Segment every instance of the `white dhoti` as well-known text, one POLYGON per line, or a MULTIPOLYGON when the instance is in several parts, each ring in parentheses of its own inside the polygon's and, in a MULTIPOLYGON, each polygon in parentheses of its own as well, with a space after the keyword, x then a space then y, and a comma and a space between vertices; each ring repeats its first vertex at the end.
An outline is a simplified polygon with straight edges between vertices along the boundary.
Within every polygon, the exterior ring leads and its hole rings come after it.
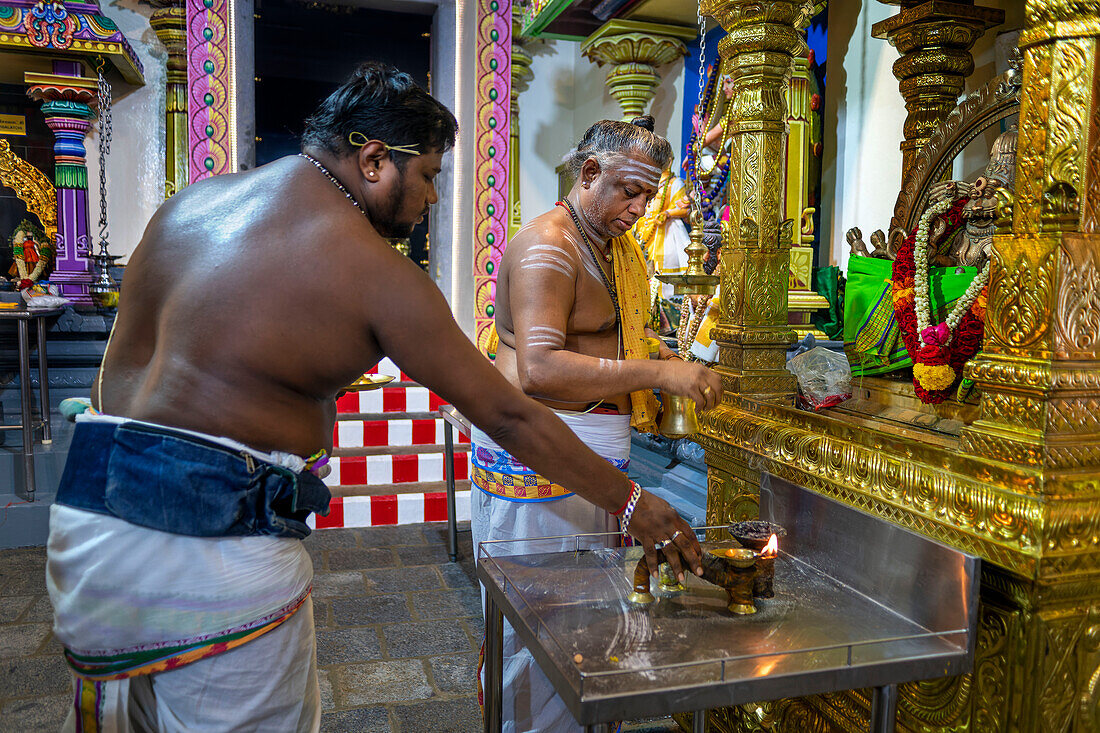
MULTIPOLYGON (((475 554, 480 542, 492 540, 520 540, 587 533, 618 533, 618 519, 575 494, 560 498, 518 500, 506 498, 479 487, 471 492, 471 525, 475 554)), ((552 685, 516 636, 510 624, 504 621, 503 707, 503 733, 580 731, 580 727, 555 692, 552 685)), ((624 471, 629 461, 630 445, 630 415, 589 414, 558 412, 559 416, 589 448, 624 471)), ((471 435, 471 475, 477 475, 477 468, 498 468, 497 474, 507 474, 509 455, 482 432, 474 428, 471 435)), ((506 553, 523 554, 530 551, 545 552, 573 550, 576 542, 562 538, 557 546, 544 540, 534 543, 516 542, 508 544, 506 553)), ((610 546, 605 541, 590 540, 587 548, 610 546)), ((492 551, 499 554, 506 549, 498 547, 492 551)), ((531 471, 520 464, 517 468, 531 471)))
MULTIPOLYGON (((148 529, 109 515, 55 503, 51 508, 46 585, 55 611, 54 632, 75 672, 73 706, 64 730, 77 732, 154 731, 319 731, 320 699, 315 657, 315 636, 310 595, 313 565, 300 539, 270 536, 194 537, 148 529)), ((274 462, 280 457, 256 452, 220 438, 204 438, 246 450, 259 460, 274 462)))

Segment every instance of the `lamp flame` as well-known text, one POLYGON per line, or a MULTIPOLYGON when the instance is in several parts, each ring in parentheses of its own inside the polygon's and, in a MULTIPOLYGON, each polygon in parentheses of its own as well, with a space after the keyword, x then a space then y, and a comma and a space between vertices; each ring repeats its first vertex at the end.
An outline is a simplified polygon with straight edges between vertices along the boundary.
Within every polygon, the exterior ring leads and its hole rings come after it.
POLYGON ((774 558, 778 556, 777 536, 773 533, 770 537, 770 539, 761 552, 760 556, 766 558, 774 558))

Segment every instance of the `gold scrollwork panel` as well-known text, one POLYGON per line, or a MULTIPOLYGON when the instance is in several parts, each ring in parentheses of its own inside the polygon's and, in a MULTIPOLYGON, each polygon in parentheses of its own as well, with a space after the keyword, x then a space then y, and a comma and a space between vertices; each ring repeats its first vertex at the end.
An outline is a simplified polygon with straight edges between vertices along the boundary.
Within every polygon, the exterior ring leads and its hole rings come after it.
POLYGON ((1018 235, 1037 234, 1039 230, 1039 214, 1045 178, 1044 156, 1048 126, 1052 51, 1049 45, 1040 45, 1024 49, 1024 78, 1022 91, 1019 130, 1014 215, 1014 232, 1018 235))
POLYGON ((0 139, 0 184, 15 191, 17 197, 26 203, 28 211, 39 219, 48 238, 52 242, 56 239, 58 226, 56 196, 55 188, 47 176, 32 165, 15 154, 7 140, 0 139))
POLYGON ((1100 350, 1100 270, 1097 266, 1100 236, 1092 235, 1069 234, 1064 237, 1059 255, 1060 259, 1058 290, 1056 298, 1054 325, 1055 332, 1054 351, 1057 358, 1067 360, 1089 360, 1096 359, 1100 350))
POLYGON ((986 350, 1020 356, 1043 357, 1049 358, 1051 350, 1049 333, 1053 306, 1053 294, 1059 250, 1051 238, 1030 237, 1024 238, 994 237, 988 297, 986 350))

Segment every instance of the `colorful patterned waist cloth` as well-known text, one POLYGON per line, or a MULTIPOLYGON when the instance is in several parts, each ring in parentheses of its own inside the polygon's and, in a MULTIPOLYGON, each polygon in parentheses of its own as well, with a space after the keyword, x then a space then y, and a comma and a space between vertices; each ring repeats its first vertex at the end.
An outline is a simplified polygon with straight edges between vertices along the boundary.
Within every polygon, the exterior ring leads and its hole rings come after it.
MULTIPOLYGON (((575 493, 542 476, 518 461, 505 450, 475 444, 471 451, 471 479, 473 484, 486 493, 511 501, 530 502, 553 500, 571 496, 575 493)), ((624 474, 629 464, 629 459, 604 458, 624 474)))

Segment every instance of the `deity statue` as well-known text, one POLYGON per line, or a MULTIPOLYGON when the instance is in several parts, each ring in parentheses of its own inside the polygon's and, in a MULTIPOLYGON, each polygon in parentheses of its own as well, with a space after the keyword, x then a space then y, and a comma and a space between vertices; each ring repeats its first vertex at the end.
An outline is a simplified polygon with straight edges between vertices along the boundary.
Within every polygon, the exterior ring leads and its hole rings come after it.
MULTIPOLYGON (((684 250, 689 242, 689 234, 684 221, 689 215, 691 199, 687 185, 669 170, 665 170, 661 177, 657 192, 650 201, 643 216, 635 223, 632 231, 647 259, 653 274, 681 274, 687 265, 684 250)), ((673 294, 673 286, 665 283, 661 289, 662 298, 669 299, 673 294)))
MULTIPOLYGON (((962 266, 981 268, 989 257, 995 226, 996 193, 999 188, 1013 192, 1018 129, 1014 125, 997 137, 991 148, 989 164, 974 182, 950 180, 937 183, 929 188, 928 204, 945 201, 952 202, 963 197, 970 199, 961 212, 967 224, 941 250, 931 256, 931 264, 945 267, 962 266)), ((881 229, 871 235, 872 250, 868 250, 859 227, 853 227, 846 234, 851 254, 893 260, 896 253, 887 243, 881 229)), ((943 222, 936 222, 930 233, 932 239, 937 239, 942 232, 943 222)))
MULTIPOLYGON (((729 149, 731 138, 723 138, 725 130, 724 120, 725 116, 723 113, 706 133, 701 142, 701 155, 699 161, 699 174, 701 179, 708 179, 718 164, 728 163, 729 149)), ((728 104, 735 91, 732 76, 726 75, 722 79, 722 92, 727 101, 725 106, 728 110, 728 104)))
POLYGON ((970 199, 961 213, 967 224, 951 241, 946 253, 937 256, 938 264, 962 266, 982 267, 990 255, 995 226, 996 191, 1002 187, 1013 193, 1018 130, 1015 124, 996 139, 991 149, 990 160, 982 175, 973 182, 949 181, 937 184, 930 189, 930 202, 946 199, 952 201, 964 196, 970 199))
POLYGON ((47 241, 44 230, 29 219, 24 219, 16 228, 10 240, 13 254, 13 263, 8 273, 17 290, 24 290, 34 287, 47 276, 51 268, 54 255, 53 245, 47 241))
POLYGON ((721 75, 721 86, 724 99, 720 99, 712 108, 711 102, 715 81, 720 73, 720 68, 709 77, 700 109, 693 117, 693 132, 689 154, 684 165, 693 186, 698 187, 701 195, 700 204, 704 217, 707 221, 721 218, 725 200, 725 189, 729 175, 731 138, 725 136, 726 123, 734 90, 732 79, 729 75, 721 75), (704 127, 711 123, 711 127, 704 132, 704 127))

